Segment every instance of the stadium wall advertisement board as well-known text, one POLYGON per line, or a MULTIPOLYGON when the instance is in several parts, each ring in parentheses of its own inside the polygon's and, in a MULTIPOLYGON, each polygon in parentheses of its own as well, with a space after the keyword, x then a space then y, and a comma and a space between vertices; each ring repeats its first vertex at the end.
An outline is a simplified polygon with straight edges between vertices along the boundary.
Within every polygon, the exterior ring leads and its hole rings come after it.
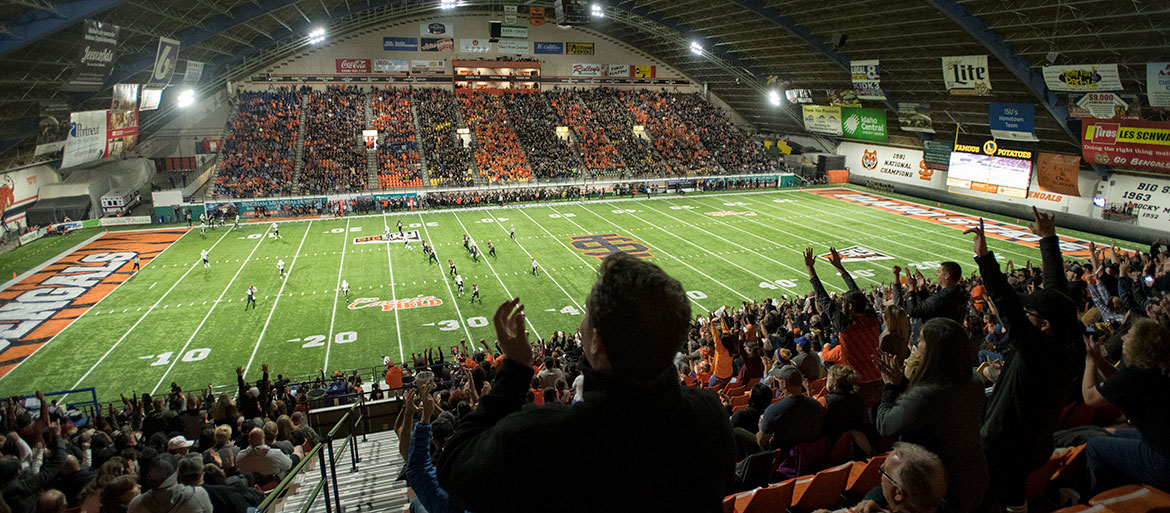
POLYGON ((113 62, 116 56, 119 27, 115 25, 87 19, 84 23, 82 35, 82 43, 78 63, 74 69, 73 76, 62 89, 68 91, 96 91, 101 88, 112 67, 113 62))
POLYGON ((1035 137, 1034 104, 989 103, 989 118, 990 132, 994 138, 1016 141, 1037 142, 1039 138, 1035 137))
POLYGON ((1080 196, 1078 180, 1079 168, 1081 160, 1080 156, 1074 155, 1065 155, 1045 153, 1041 152, 1038 156, 1037 163, 1037 183, 1041 189, 1066 195, 1080 196))
POLYGON ((805 128, 811 132, 838 136, 842 135, 841 112, 841 108, 834 106, 802 105, 802 112, 805 128))
POLYGON ((1155 63, 1147 63, 1146 78, 1147 97, 1149 105, 1157 110, 1163 110, 1170 107, 1170 62, 1157 62, 1155 63))
POLYGON ((1119 119, 1142 120, 1139 97, 1135 94, 1104 92, 1073 94, 1069 95, 1068 110, 1071 117, 1083 119, 1087 118, 1106 119, 1119 119))
POLYGON ((454 51, 454 40, 449 38, 421 38, 420 51, 427 52, 433 52, 454 51))
POLYGON ((1078 92, 1119 91, 1123 89, 1116 64, 1103 64, 1099 65, 1069 65, 1047 66, 1043 67, 1043 76, 1046 84, 1050 90, 1058 92, 1078 92))
POLYGON ((842 142, 838 147, 838 154, 845 157, 846 166, 851 174, 923 187, 936 187, 942 183, 941 173, 928 168, 925 164, 923 151, 872 144, 849 142, 842 142))
POLYGON ((105 153, 107 111, 87 111, 71 113, 69 135, 65 144, 62 167, 71 167, 103 158, 105 153))
POLYGON ((602 77, 607 67, 607 65, 586 63, 574 63, 571 68, 571 75, 575 77, 602 77))
POLYGON ((886 110, 882 109, 856 108, 846 107, 841 109, 843 137, 873 141, 885 142, 887 138, 886 110))
POLYGON ((1137 225, 1144 227, 1170 232, 1170 179, 1163 179, 1114 173, 1107 184, 1109 189, 1104 194, 1107 204, 1125 205, 1132 202, 1137 225))
POLYGON ((1122 120, 1116 121, 1086 120, 1082 127, 1082 155, 1087 162, 1111 166, 1115 168, 1148 171, 1170 174, 1170 123, 1122 120))
POLYGON ((396 60, 378 59, 373 61, 374 67, 374 71, 380 73, 407 73, 410 68, 410 61, 406 60, 396 60))
POLYGON ((465 53, 486 53, 491 52, 492 48, 491 43, 485 39, 460 39, 459 51, 465 53))
POLYGON ((495 44, 499 54, 524 55, 528 55, 529 53, 528 41, 524 40, 502 40, 495 44))
POLYGON ((564 43, 558 42, 544 42, 538 41, 534 43, 534 54, 542 54, 559 55, 564 53, 564 43))
POLYGON ((383 47, 384 51, 418 51, 418 38, 410 37, 383 37, 383 47))
POLYGON ((454 38, 454 26, 452 23, 440 22, 420 22, 420 36, 424 38, 454 38))
POLYGON ((950 154, 953 150, 953 143, 950 141, 926 140, 924 143, 924 160, 927 167, 931 169, 942 171, 947 171, 949 167, 950 154))
POLYGON ((565 55, 594 55, 595 51, 595 47, 594 43, 576 42, 565 42, 565 55))
POLYGON ((337 73, 354 74, 366 74, 371 72, 371 59, 335 59, 335 70, 337 73))

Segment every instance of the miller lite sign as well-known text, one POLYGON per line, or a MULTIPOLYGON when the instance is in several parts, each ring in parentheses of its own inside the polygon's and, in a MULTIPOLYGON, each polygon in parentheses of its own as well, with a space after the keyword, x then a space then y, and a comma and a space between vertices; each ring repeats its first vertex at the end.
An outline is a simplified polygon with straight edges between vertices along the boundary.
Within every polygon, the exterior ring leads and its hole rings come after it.
POLYGON ((992 90, 989 77, 989 69, 986 55, 979 55, 975 56, 964 56, 942 57, 942 66, 945 84, 948 91, 954 95, 988 95, 992 90))
POLYGON ((370 59, 335 59, 336 71, 338 73, 353 74, 361 74, 370 73, 372 68, 370 59))

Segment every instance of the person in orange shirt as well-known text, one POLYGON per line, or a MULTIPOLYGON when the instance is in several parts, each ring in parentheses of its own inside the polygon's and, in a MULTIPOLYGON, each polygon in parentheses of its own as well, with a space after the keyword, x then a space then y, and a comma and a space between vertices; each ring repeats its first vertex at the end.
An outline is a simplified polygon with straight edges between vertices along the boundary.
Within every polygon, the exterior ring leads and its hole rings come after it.
POLYGON ((403 382, 403 371, 400 367, 396 366, 394 362, 387 357, 384 359, 387 369, 385 375, 385 382, 389 389, 392 397, 401 397, 403 382))

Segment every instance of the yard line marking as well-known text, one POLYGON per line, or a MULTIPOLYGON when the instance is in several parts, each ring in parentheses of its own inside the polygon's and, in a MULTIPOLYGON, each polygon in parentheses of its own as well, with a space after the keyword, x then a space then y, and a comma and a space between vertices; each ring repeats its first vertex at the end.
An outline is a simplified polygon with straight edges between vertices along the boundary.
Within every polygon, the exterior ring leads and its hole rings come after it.
MULTIPOLYGON (((452 300, 452 304, 455 306, 458 316, 467 336, 467 340, 474 346, 474 343, 465 320, 462 315, 458 300, 455 296, 449 282, 447 280, 442 267, 441 260, 438 256, 436 250, 435 255, 438 262, 437 269, 442 277, 442 280, 446 287, 452 300)), ((423 226, 424 232, 428 240, 433 240, 430 236, 425 222, 419 213, 420 224, 423 226)), ((428 258, 428 269, 430 264, 428 258)), ((434 248, 432 244, 432 252, 434 248)))
POLYGON ((154 286, 156 286, 158 282, 156 280, 148 289, 148 290, 153 289, 154 286))
MULTIPOLYGON (((399 316, 399 312, 397 308, 394 309, 395 324, 400 354, 400 362, 404 362, 404 351, 402 341, 399 316)), ((389 251, 389 245, 387 245, 387 255, 388 267, 390 275, 390 281, 392 297, 393 300, 397 300, 396 293, 396 289, 394 285, 394 275, 391 256, 392 251, 389 251)), ((384 230, 389 231, 389 227, 386 216, 383 216, 384 230)))
MULTIPOLYGON (((175 358, 151 393, 153 395, 162 384, 174 365, 178 362, 202 327, 213 312, 245 266, 247 261, 267 238, 262 236, 258 241, 257 244, 249 254, 248 257, 237 271, 211 308, 199 324, 175 358)), ((270 228, 265 228, 265 235, 270 228)))
MULTIPOLYGON (((345 232, 343 235, 343 248, 341 252, 341 261, 336 284, 335 293, 328 337, 326 343, 326 353, 324 362, 323 371, 327 373, 334 327, 338 298, 341 294, 341 280, 344 267, 345 251, 347 243, 350 224, 350 220, 347 218, 345 232)), ((318 293, 314 290, 313 294, 318 293)))
MULTIPOLYGON (((103 362, 124 339, 153 311, 159 306, 162 302, 178 285, 190 272, 196 268, 194 262, 183 275, 177 280, 175 282, 147 311, 141 318, 137 321, 114 343, 98 361, 94 363, 91 367, 70 389, 74 389, 78 388, 85 378, 89 376, 97 366, 103 362)), ((215 248, 215 246, 219 244, 227 234, 226 233, 222 236, 213 244, 209 250, 209 252, 215 248)), ((175 245, 173 243, 162 251, 164 252, 171 247, 175 245)), ((111 293, 104 297, 108 297, 114 293, 117 289, 111 293)), ((155 258, 157 258, 162 255, 161 251, 155 258)), ((32 355, 31 356, 23 361, 27 361, 32 355)), ((62 396, 62 401, 66 398, 62 396)), ((198 262, 198 256, 195 261, 198 262)), ((53 341, 51 338, 49 342, 53 341)), ((154 258, 150 261, 153 262, 154 258)), ((62 330, 63 333, 66 330, 62 330)), ((47 347, 48 343, 45 344, 47 347)))
MULTIPOLYGON (((533 333, 538 339, 542 338, 539 333, 535 328, 530 319, 526 316, 524 317, 533 333)), ((517 297, 512 295, 498 275, 497 280, 501 285, 505 293, 509 299, 517 297)), ((463 229, 464 233, 470 233, 460 219, 457 214, 453 213, 457 221, 463 229)), ((495 272, 494 267, 488 259, 485 259, 485 264, 486 262, 493 273, 495 272)), ((461 322, 466 322, 465 320, 461 320, 461 322)))
MULTIPOLYGON (((543 274, 545 274, 570 300, 580 311, 584 311, 584 308, 560 285, 548 270, 543 274)), ((533 256, 524 248, 523 244, 517 243, 518 246, 530 259, 535 260, 533 256)), ((491 223, 497 226, 503 231, 507 233, 507 231, 499 221, 491 223)), ((486 211, 493 220, 497 220, 490 210, 486 211)), ((485 261, 488 259, 485 256, 485 261)))
MULTIPOLYGON (((746 297, 731 289, 714 279, 682 261, 659 249, 658 251, 670 258, 672 258, 691 269, 697 273, 702 275, 713 282, 723 286, 729 290, 747 299, 746 297)), ((586 229, 577 223, 572 218, 561 215, 559 211, 550 206, 549 208, 555 213, 559 215, 561 219, 567 220, 584 233, 591 233, 592 231, 586 229)), ((693 303, 699 307, 702 311, 707 312, 712 311, 704 306, 699 302, 687 294, 688 299, 693 303)), ((594 215, 600 218, 605 222, 621 229, 618 225, 594 213, 594 215)), ((645 241, 641 241, 649 247, 653 247, 653 245, 645 241)))
POLYGON ((312 219, 306 227, 306 232, 298 246, 290 264, 289 269, 281 283, 281 286, 271 307, 270 312, 263 327, 253 351, 245 368, 244 376, 246 376, 254 360, 273 315, 276 309, 283 292, 284 288, 287 284, 294 268, 301 248, 307 239, 311 229, 312 219))

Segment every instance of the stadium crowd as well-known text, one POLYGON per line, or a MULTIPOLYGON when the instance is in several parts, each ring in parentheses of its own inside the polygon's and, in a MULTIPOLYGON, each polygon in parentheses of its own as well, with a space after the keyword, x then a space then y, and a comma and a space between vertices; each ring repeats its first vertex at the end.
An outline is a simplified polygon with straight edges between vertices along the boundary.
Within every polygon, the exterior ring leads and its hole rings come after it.
POLYGON ((464 147, 456 132, 459 116, 459 107, 452 92, 437 88, 419 88, 412 91, 412 100, 416 107, 422 140, 422 146, 426 161, 431 186, 461 186, 470 185, 472 181, 470 173, 470 151, 464 147))
POLYGON ((711 158, 711 154, 703 145, 699 137, 691 127, 704 119, 701 114, 686 110, 678 99, 689 95, 672 94, 659 91, 620 91, 618 99, 631 113, 636 124, 644 125, 654 139, 653 144, 669 175, 684 175, 690 172, 705 174, 712 173, 719 173, 718 164, 711 158))
POLYGON ((579 157, 567 141, 563 141, 557 137, 556 128, 559 124, 559 117, 550 102, 550 93, 502 95, 511 127, 515 127, 517 142, 521 145, 536 178, 549 179, 571 178, 578 176, 582 166, 579 157))
POLYGON ((259 92, 241 92, 235 99, 235 113, 230 119, 215 185, 215 193, 222 196, 247 197, 276 196, 290 193, 295 160, 295 145, 288 142, 296 140, 299 127, 302 91, 281 88, 273 91, 259 92))
POLYGON ((524 151, 519 144, 514 125, 509 123, 506 104, 500 95, 466 93, 457 95, 457 99, 463 119, 474 135, 474 155, 476 167, 481 178, 490 183, 526 182, 532 178, 531 166, 524 151))
POLYGON ((414 119, 411 108, 411 92, 401 89, 374 89, 371 95, 373 117, 373 127, 378 130, 381 141, 377 149, 378 173, 379 187, 385 189, 403 187, 418 187, 423 185, 423 175, 416 143, 414 119))
POLYGON ((594 120, 592 112, 580 99, 578 95, 569 90, 560 89, 552 92, 545 93, 560 122, 571 129, 575 135, 578 152, 586 167, 602 172, 617 171, 626 166, 614 145, 599 123, 594 120))
POLYGON ((357 150, 361 147, 361 132, 365 125, 365 93, 356 86, 330 86, 323 90, 315 90, 309 94, 307 119, 304 140, 304 163, 299 175, 300 190, 304 193, 316 194, 355 191, 365 189, 368 177, 365 152, 357 150))

